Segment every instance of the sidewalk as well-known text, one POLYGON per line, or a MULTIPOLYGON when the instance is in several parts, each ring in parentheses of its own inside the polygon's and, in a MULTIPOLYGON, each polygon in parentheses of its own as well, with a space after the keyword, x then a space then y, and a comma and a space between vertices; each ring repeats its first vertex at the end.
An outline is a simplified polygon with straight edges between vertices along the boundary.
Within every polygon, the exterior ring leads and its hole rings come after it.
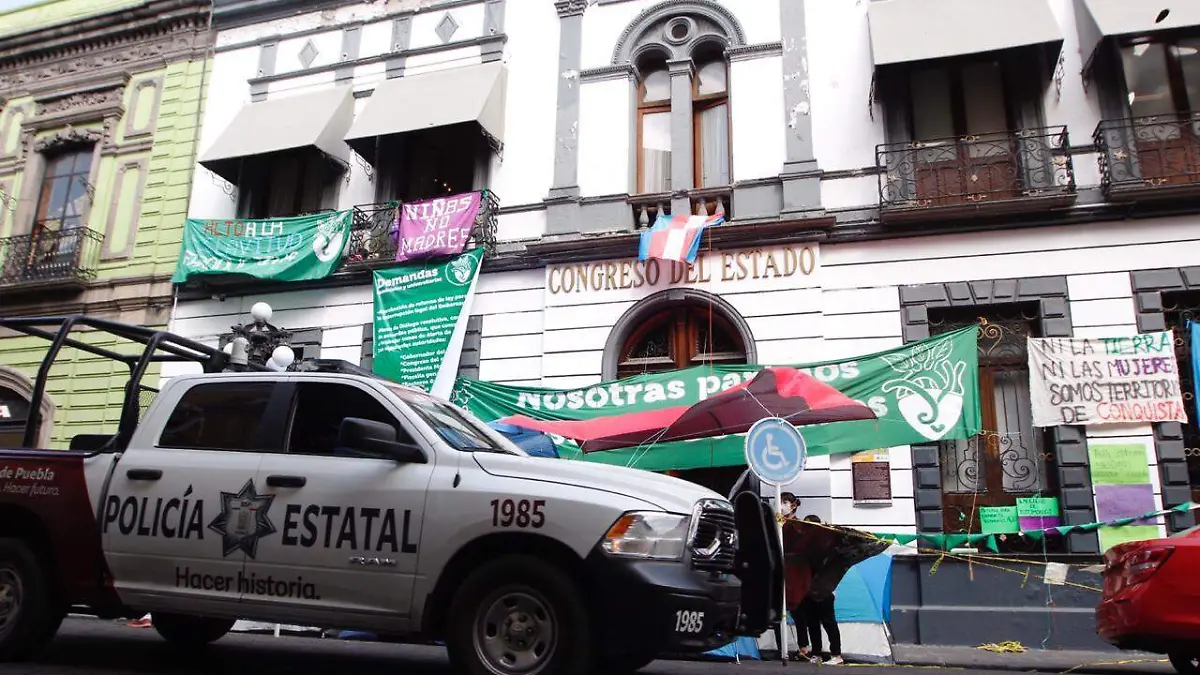
POLYGON ((1045 673, 1100 674, 1150 673, 1164 675, 1176 673, 1164 656, 1139 652, 1046 650, 1030 649, 1023 653, 997 653, 969 647, 951 647, 897 644, 892 647, 896 665, 948 667, 987 670, 1004 670, 1045 673))

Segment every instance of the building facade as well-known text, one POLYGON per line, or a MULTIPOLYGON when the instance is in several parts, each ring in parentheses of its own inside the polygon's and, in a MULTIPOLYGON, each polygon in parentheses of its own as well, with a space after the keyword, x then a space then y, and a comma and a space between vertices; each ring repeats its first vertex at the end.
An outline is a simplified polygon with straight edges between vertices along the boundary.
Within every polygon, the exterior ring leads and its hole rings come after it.
MULTIPOLYGON (((883 449, 891 499, 855 500, 851 456, 813 456, 795 486, 804 510, 836 523, 882 532, 978 532, 977 507, 1038 495, 1057 497, 1066 525, 1097 522, 1088 444, 1119 443, 1144 447, 1156 506, 1169 507, 1200 497, 1200 440, 1195 423, 1035 429, 1031 419, 1026 337, 1113 336, 1174 329, 1185 391, 1192 391, 1185 327, 1200 306, 1196 117, 1200 87, 1200 10, 1182 1, 1149 12, 1121 0, 606 0, 325 3, 319 8, 245 0, 215 3, 216 48, 188 214, 195 219, 265 218, 351 208, 355 217, 347 259, 337 273, 319 282, 265 283, 215 277, 181 286, 171 326, 184 335, 218 343, 258 300, 275 308, 274 323, 296 332, 301 355, 371 362, 371 269, 392 257, 386 234, 398 202, 472 190, 487 190, 489 208, 475 243, 488 247, 460 362, 462 376, 507 384, 569 389, 637 373, 710 364, 823 362, 862 356, 972 324, 978 325, 983 434, 973 439, 883 449), (662 213, 723 214, 692 267, 637 263, 638 233, 662 213), (270 122, 284 113, 305 118, 287 129, 270 122)), ((1095 647, 1092 590, 1031 584, 1021 575, 915 554, 897 559, 892 631, 897 642, 973 644, 1008 639, 1060 647, 1095 647), (1003 612, 1010 632, 997 636, 983 613, 1003 612)), ((1031 545, 1005 544, 1010 558, 1092 564, 1102 549, 1096 533, 1077 533, 1031 545)), ((699 464, 684 476, 719 488, 741 469, 699 464)), ((1183 513, 1163 523, 1164 532, 1195 524, 1183 513)))
MULTIPOLYGON (((207 3, 193 0, 59 0, 0 13, 0 316, 60 315, 80 313, 150 326, 167 326, 174 294, 169 279, 178 257, 180 234, 185 218, 206 75, 209 40, 207 3)), ((117 422, 124 373, 113 373, 113 364, 70 349, 53 371, 41 412, 40 444, 64 448, 72 435, 117 422)), ((19 445, 32 383, 47 343, 35 338, 1 337, 0 346, 0 444, 19 445)))

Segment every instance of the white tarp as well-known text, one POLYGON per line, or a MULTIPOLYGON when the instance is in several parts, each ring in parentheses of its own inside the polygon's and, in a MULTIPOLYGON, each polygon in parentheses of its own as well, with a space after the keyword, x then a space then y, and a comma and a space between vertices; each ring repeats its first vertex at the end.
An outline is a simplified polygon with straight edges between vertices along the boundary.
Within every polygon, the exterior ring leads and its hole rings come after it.
POLYGON ((1099 338, 1028 338, 1028 359, 1033 425, 1039 427, 1067 425, 1136 424, 1176 421, 1186 423, 1187 415, 1182 396, 1172 333, 1164 331, 1123 337, 1099 338))

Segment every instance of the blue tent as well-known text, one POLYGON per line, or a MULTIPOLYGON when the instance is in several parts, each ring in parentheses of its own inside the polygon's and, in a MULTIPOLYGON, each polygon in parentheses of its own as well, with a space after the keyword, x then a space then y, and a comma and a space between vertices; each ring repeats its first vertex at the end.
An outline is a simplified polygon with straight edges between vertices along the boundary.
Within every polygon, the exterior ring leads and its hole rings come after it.
POLYGON ((886 550, 851 567, 837 587, 835 601, 835 615, 838 622, 886 623, 890 621, 890 605, 892 562, 892 554, 886 550))
POLYGON ((497 421, 493 421, 487 425, 505 436, 515 444, 533 456, 558 458, 559 454, 556 446, 549 436, 540 432, 497 421))
POLYGON ((761 655, 759 651, 757 639, 752 637, 743 636, 738 638, 733 642, 720 648, 705 653, 705 656, 713 658, 725 660, 734 660, 744 658, 756 660, 761 660, 761 655))

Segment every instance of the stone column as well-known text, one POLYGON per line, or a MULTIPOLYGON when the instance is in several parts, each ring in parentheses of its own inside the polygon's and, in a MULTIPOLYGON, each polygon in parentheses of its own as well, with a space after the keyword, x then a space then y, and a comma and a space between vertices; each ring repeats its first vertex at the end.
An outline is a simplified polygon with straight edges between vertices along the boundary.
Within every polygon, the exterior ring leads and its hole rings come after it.
POLYGON ((667 61, 671 85, 671 170, 672 214, 691 214, 691 206, 686 192, 694 187, 692 94, 695 69, 692 59, 679 59, 667 61))
POLYGON ((587 0, 556 0, 555 4, 560 20, 559 56, 556 81, 558 85, 553 181, 546 203, 547 207, 547 234, 563 234, 579 231, 578 142, 581 52, 583 14, 587 5, 587 0))
POLYGON ((781 217, 791 218, 823 215, 820 194, 820 170, 814 152, 809 79, 807 68, 807 49, 805 3, 799 0, 791 1, 786 0, 780 3, 783 53, 782 57, 786 134, 786 159, 781 176, 783 187, 783 206, 781 217))

